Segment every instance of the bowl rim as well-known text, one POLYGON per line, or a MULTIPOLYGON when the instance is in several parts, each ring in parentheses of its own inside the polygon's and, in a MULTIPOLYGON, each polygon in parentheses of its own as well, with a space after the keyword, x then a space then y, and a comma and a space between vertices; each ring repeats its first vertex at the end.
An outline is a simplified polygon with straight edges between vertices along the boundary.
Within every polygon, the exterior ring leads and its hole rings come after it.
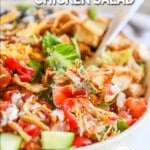
POLYGON ((101 146, 101 148, 108 144, 113 143, 120 140, 124 137, 126 136, 138 128, 147 118, 150 114, 150 103, 149 101, 148 108, 141 118, 134 124, 130 127, 121 133, 117 135, 115 135, 115 136, 105 140, 106 141, 99 142, 86 146, 78 148, 73 149, 76 150, 88 150, 86 149, 90 150, 93 150, 93 148, 96 150, 95 148, 100 148, 101 146))
POLYGON ((76 150, 93 150, 94 147, 94 150, 98 149, 96 148, 101 148, 111 143, 115 143, 115 142, 120 140, 124 137, 128 135, 132 132, 133 134, 134 130, 135 130, 141 125, 142 125, 145 120, 150 116, 150 77, 149 79, 150 75, 150 59, 149 57, 146 61, 147 68, 146 75, 145 84, 147 84, 147 89, 145 98, 146 96, 147 100, 147 108, 146 112, 142 115, 140 119, 137 120, 135 124, 134 124, 130 127, 121 133, 117 135, 113 136, 115 137, 110 137, 110 138, 105 140, 101 142, 94 143, 90 145, 78 148, 73 149, 76 150))

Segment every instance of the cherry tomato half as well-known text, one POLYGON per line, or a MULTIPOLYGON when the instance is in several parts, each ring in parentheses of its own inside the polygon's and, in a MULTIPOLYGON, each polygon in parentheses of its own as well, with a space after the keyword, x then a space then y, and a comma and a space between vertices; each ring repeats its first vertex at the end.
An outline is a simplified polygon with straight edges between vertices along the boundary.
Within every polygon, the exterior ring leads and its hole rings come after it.
POLYGON ((65 85, 67 86, 60 87, 62 86, 54 88, 52 92, 53 97, 53 101, 55 105, 59 107, 60 106, 64 103, 66 99, 71 97, 72 95, 72 86, 70 85, 65 85))
POLYGON ((24 129, 24 131, 30 135, 30 136, 35 137, 39 135, 40 133, 40 128, 35 125, 27 125, 24 129))
POLYGON ((76 103, 76 99, 74 98, 70 98, 66 99, 66 100, 62 106, 63 111, 67 121, 68 121, 69 124, 71 129, 76 129, 78 126, 77 118, 72 114, 74 113, 71 113, 71 111, 73 108, 74 106, 75 108, 76 103))
POLYGON ((7 58, 7 60, 5 62, 5 67, 6 67, 11 70, 14 71, 18 70, 21 66, 19 62, 16 58, 7 58))
POLYGON ((88 145, 92 144, 92 141, 91 140, 87 138, 82 136, 78 136, 77 138, 76 136, 73 144, 73 146, 79 147, 88 145))

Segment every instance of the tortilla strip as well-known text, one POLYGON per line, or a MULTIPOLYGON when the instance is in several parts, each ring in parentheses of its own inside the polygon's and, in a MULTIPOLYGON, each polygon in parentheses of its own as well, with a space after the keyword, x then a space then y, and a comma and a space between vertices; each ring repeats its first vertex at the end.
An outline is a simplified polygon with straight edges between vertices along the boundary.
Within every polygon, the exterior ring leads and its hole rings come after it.
POLYGON ((17 19, 18 15, 17 13, 18 13, 16 9, 13 9, 13 10, 6 14, 1 16, 0 19, 0 24, 4 24, 8 23, 17 19))
POLYGON ((31 140, 31 137, 25 132, 23 130, 16 122, 12 121, 13 122, 9 123, 9 126, 20 134, 23 139, 27 142, 31 140))
POLYGON ((35 125, 38 126, 43 130, 50 130, 50 128, 40 121, 37 117, 33 116, 32 118, 32 116, 24 115, 22 117, 21 115, 21 120, 35 125))
POLYGON ((19 85, 19 86, 24 87, 28 90, 35 93, 38 93, 43 90, 43 85, 41 84, 36 83, 32 84, 31 84, 27 82, 22 82, 16 73, 15 75, 14 73, 14 77, 12 78, 13 82, 14 82, 19 85))

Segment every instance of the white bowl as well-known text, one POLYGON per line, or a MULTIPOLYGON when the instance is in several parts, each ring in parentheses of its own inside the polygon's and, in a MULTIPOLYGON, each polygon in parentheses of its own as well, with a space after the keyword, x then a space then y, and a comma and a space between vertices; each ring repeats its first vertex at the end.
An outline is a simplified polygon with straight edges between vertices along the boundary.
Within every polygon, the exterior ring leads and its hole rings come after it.
MULTIPOLYGON (((149 57, 147 60, 147 73, 146 78, 147 78, 145 82, 148 87, 147 89, 146 96, 148 99, 148 108, 146 112, 144 114, 136 123, 126 130, 120 134, 116 136, 106 140, 102 142, 100 142, 87 146, 79 148, 74 149, 77 150, 148 150, 148 146, 150 137, 150 129, 149 131, 150 117, 150 55, 149 53, 149 57), (142 134, 142 138, 148 135, 149 133, 149 137, 144 138, 148 141, 144 141, 144 139, 140 139, 140 135, 142 134), (144 136, 142 133, 144 128, 145 128, 144 132, 144 136), (145 143, 147 145, 144 147, 145 143), (144 144, 141 144, 142 143, 144 144)), ((2 8, 9 8, 9 9, 13 7, 17 4, 34 4, 34 1, 30 1, 28 0, 24 1, 16 0, 12 2, 11 0, 2 0, 1 4, 2 8)), ((101 9, 100 8, 96 8, 104 12, 108 12, 107 10, 109 9, 110 11, 110 5, 109 7, 105 7, 101 9)), ((111 8, 112 11, 115 9, 111 8)))
POLYGON ((118 135, 115 136, 102 142, 100 142, 87 146, 75 149, 76 150, 147 150, 150 148, 146 147, 149 145, 150 135, 149 125, 150 123, 150 57, 148 61, 147 59, 147 74, 145 83, 148 85, 146 96, 148 99, 148 108, 146 112, 144 114, 136 123, 126 130, 118 135))

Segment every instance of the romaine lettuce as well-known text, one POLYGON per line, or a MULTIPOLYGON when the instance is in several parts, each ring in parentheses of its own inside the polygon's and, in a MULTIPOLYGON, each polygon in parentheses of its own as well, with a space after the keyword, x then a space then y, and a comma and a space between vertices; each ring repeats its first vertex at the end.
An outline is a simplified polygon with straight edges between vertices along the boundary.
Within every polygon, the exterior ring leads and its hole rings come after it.
POLYGON ((122 65, 128 62, 129 60, 132 56, 132 50, 130 49, 126 49, 124 50, 118 51, 114 51, 106 50, 106 51, 101 59, 101 60, 100 64, 115 65, 122 65))
POLYGON ((55 70, 58 70, 59 68, 63 68, 65 69, 73 66, 75 62, 76 59, 80 59, 80 57, 76 50, 75 49, 71 44, 60 43, 56 38, 57 37, 55 37, 48 32, 46 32, 46 34, 44 36, 42 40, 42 44, 43 46, 44 52, 46 55, 46 63, 50 66, 55 70))
POLYGON ((43 37, 42 39, 42 43, 43 51, 46 56, 50 54, 50 50, 52 49, 54 45, 60 44, 60 42, 57 38, 57 37, 53 35, 49 32, 46 32, 43 37))

